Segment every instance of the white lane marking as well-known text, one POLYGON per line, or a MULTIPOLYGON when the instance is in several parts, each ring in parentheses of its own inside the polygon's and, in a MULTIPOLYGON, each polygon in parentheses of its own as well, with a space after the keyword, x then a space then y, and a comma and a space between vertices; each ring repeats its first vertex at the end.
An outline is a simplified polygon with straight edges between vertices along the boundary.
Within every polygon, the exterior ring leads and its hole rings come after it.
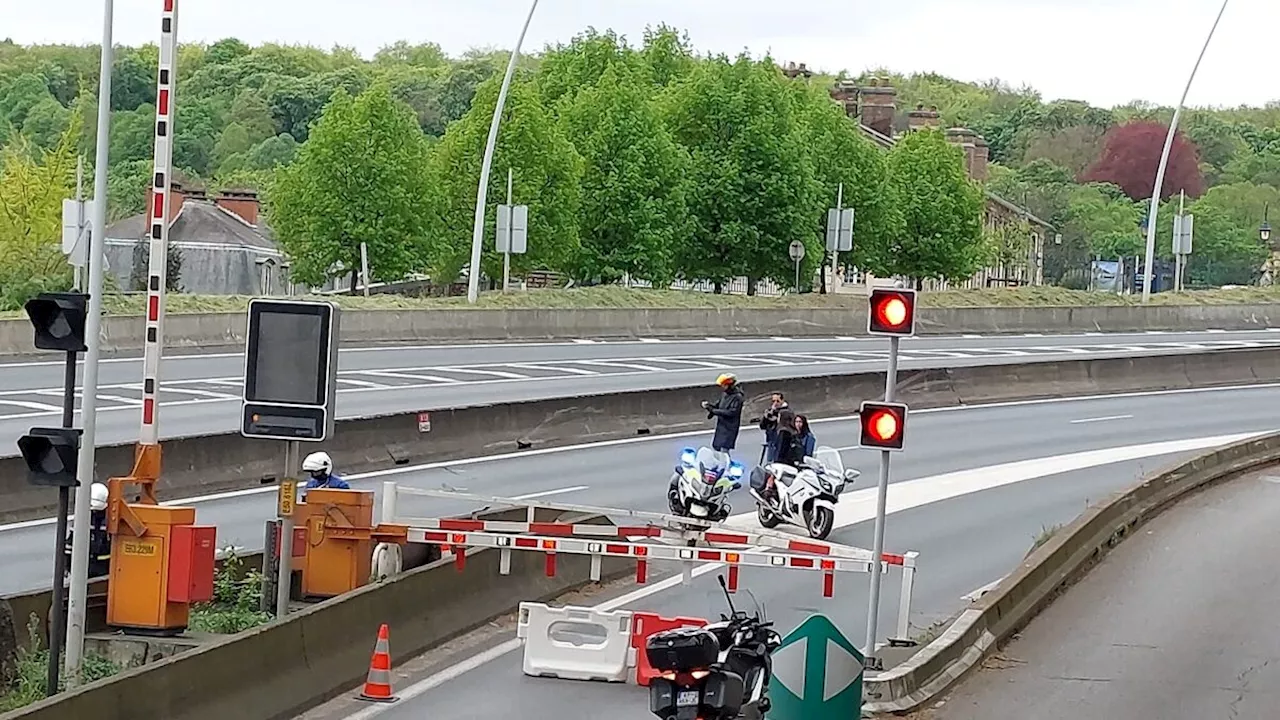
POLYGON ((1081 424, 1112 421, 1117 420, 1131 419, 1135 416, 1131 414, 1126 414, 1124 415, 1118 415, 1098 417, 1087 418, 1072 420, 1069 422, 1072 424, 1081 424))
MULTIPOLYGON (((571 361, 575 364, 586 365, 614 369, 622 369, 633 370, 645 373, 655 373, 672 372, 669 369, 618 360, 605 359, 603 360, 584 360, 571 361)), ((662 361, 662 358, 654 358, 651 360, 662 361)))
POLYGON ((528 500, 556 496, 588 490, 590 486, 581 485, 569 487, 514 496, 512 499, 519 500, 528 500))
MULTIPOLYGON (((0 399, 0 405, 6 405, 31 410, 37 411, 39 415, 58 413, 62 411, 59 407, 48 404, 16 400, 0 399)), ((19 416, 28 417, 33 415, 25 413, 19 416)), ((12 416, 1 416, 4 417, 14 417, 12 416)))
POLYGON ((1228 332, 1227 330, 1219 329, 1207 329, 1206 332, 1212 334, 1223 334, 1228 332))
POLYGON ((405 379, 419 381, 425 381, 435 384, 464 384, 464 381, 440 376, 420 374, 412 374, 387 370, 386 371, 376 370, 365 371, 361 374, 377 377, 382 377, 398 379, 405 379))
POLYGON ((701 356, 710 360, 718 360, 728 362, 732 368, 734 363, 739 363, 745 360, 755 363, 759 363, 769 366, 791 366, 796 363, 777 358, 780 356, 760 355, 741 356, 719 355, 705 355, 701 356))
POLYGON ((706 337, 704 341, 714 343, 726 342, 726 339, 721 337, 706 337))
POLYGON ((532 370, 542 370, 550 372, 558 372, 566 375, 595 376, 599 375, 599 373, 579 368, 569 367, 562 364, 558 365, 545 363, 510 363, 509 367, 532 370))
POLYGON ((964 334, 959 337, 966 339, 982 339, 983 337, 982 335, 974 334, 964 334))
MULTIPOLYGON (((493 462, 638 444, 710 435, 712 429, 624 438, 597 442, 524 450, 499 454, 399 467, 343 476, 348 480, 375 479, 433 470, 468 466, 493 462)), ((1084 402, 1211 393, 1243 392, 1280 388, 1280 383, 1134 392, 1073 397, 1007 401, 914 410, 911 415, 921 415, 1084 402)), ((278 492, 276 485, 259 487, 162 502, 166 506, 185 506, 222 500, 278 492)), ((43 518, 4 525, 0 525, 0 532, 54 524, 54 518, 43 518)), ((810 420, 812 425, 853 421, 857 414, 810 420)))
POLYGON ((574 344, 597 344, 601 341, 590 339, 573 339, 571 342, 574 344))
MULTIPOLYGON (((945 500, 1033 479, 1129 460, 1208 448, 1240 441, 1263 433, 1219 436, 1112 448, 1023 461, 946 474, 893 484, 886 512, 892 514, 945 500)), ((417 697, 448 681, 521 648, 519 639, 512 639, 460 662, 401 690, 401 699, 417 697)), ((877 488, 868 488, 843 497, 837 508, 836 528, 842 528, 874 518, 877 488)), ((681 584, 682 576, 678 574, 653 584, 641 587, 616 599, 595 605, 593 609, 609 611, 621 608, 681 584)), ((347 720, 367 720, 380 714, 392 706, 373 706, 351 716, 347 720)), ((726 524, 742 526, 756 523, 755 512, 733 516, 726 524)), ((694 569, 691 574, 696 578, 718 570, 721 565, 709 564, 694 569)))
POLYGON ((791 342, 792 338, 788 337, 778 336, 774 336, 769 338, 770 341, 783 342, 791 342))
POLYGON ((1035 338, 1045 337, 1044 333, 1025 333, 1022 337, 1035 338))
POLYGON ((661 358, 661 362, 668 364, 680 364, 691 365, 698 368, 721 369, 727 367, 724 363, 715 363, 698 360, 669 358, 661 358))
POLYGON ((343 377, 339 377, 337 380, 338 383, 343 383, 361 388, 374 389, 389 389, 393 386, 383 384, 343 377))
POLYGON ((665 341, 658 338, 643 338, 638 341, 643 344, 661 343, 665 341))
MULTIPOLYGON (((447 372, 466 373, 488 376, 507 379, 522 380, 528 380, 533 379, 528 376, 504 371, 481 369, 474 367, 452 366, 438 366, 434 370, 447 372)), ((492 367, 504 367, 504 365, 496 365, 492 367)))

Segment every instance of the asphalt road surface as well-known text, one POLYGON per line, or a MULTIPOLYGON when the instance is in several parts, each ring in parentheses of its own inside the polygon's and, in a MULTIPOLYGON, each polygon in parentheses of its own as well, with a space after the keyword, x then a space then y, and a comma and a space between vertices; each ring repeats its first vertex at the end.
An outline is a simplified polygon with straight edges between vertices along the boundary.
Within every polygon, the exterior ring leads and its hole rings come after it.
POLYGON ((968 680, 929 720, 1074 720, 1078 718, 1188 720, 1272 720, 1280 714, 1280 625, 1276 621, 1280 582, 1280 537, 1275 528, 1280 502, 1280 473, 1275 470, 1245 476, 1178 504, 1123 543, 1076 586, 1055 602, 982 671, 968 680))
MULTIPOLYGON (((716 372, 733 369, 744 381, 879 369, 885 364, 887 345, 883 339, 853 338, 806 339, 766 338, 750 340, 580 342, 461 346, 349 348, 340 353, 338 415, 343 418, 490 403, 709 383, 716 372)), ((1280 345, 1280 335, 1268 330, 1239 332, 923 337, 906 339, 902 345, 902 368, 1014 363, 1037 359, 1142 355, 1280 345)), ((164 438, 237 431, 244 363, 242 353, 203 354, 164 357, 161 373, 161 431, 164 438)), ((60 415, 63 367, 56 361, 0 363, 0 457, 18 454, 14 442, 33 425, 56 423, 60 415)), ((102 360, 98 398, 97 444, 126 443, 137 440, 141 409, 141 362, 134 357, 102 360)))

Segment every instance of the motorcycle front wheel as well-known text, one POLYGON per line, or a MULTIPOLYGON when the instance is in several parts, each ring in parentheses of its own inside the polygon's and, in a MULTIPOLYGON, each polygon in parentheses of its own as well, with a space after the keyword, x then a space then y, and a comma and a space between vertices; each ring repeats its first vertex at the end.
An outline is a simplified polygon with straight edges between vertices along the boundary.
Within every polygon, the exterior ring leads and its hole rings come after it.
POLYGON ((772 529, 778 526, 781 522, 780 518, 762 504, 757 504, 757 510, 758 520, 763 528, 772 529))
POLYGON ((834 523, 834 512, 829 508, 819 506, 813 508, 810 512, 808 517, 809 531, 812 538, 819 540, 825 540, 832 531, 834 523))

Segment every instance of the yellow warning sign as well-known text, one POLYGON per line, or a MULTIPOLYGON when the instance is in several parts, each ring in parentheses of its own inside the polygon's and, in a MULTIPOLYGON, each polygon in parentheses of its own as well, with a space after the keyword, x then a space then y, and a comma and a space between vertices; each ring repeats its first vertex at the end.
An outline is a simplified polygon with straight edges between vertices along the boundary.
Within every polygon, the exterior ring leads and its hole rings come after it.
POLYGON ((153 542, 135 541, 127 541, 122 543, 122 553, 129 556, 152 557, 158 555, 158 544, 153 542))
POLYGON ((279 487, 278 502, 278 517, 292 517, 294 512, 297 488, 297 480, 287 479, 282 481, 279 487))

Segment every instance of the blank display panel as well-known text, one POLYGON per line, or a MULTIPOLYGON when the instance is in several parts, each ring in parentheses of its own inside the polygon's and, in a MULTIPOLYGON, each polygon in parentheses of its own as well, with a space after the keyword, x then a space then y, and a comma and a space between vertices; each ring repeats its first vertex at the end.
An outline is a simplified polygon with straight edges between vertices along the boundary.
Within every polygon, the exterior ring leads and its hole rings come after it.
POLYGON ((264 309, 258 316, 259 331, 255 356, 252 360, 254 376, 249 401, 306 405, 325 405, 326 369, 323 365, 322 344, 325 339, 325 319, 319 314, 300 314, 271 312, 264 309))

